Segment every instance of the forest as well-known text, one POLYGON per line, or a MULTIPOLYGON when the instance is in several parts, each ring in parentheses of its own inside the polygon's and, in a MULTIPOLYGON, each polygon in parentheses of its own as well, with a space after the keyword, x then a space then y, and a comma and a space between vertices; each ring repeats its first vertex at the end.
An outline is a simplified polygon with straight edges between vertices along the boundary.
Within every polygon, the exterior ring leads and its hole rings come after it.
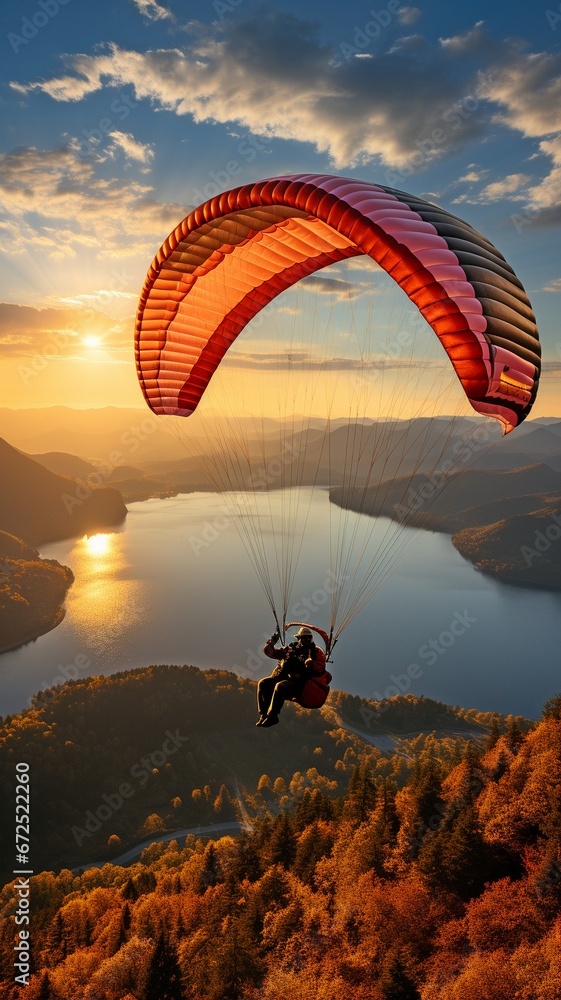
POLYGON ((19 538, 0 530, 0 650, 11 649, 55 627, 64 615, 63 605, 66 594, 74 579, 72 571, 54 560, 41 559, 38 552, 19 538))
MULTIPOLYGON (((40 692, 25 712, 5 718, 0 725, 0 789, 6 803, 13 800, 15 762, 29 763, 33 788, 34 867, 39 868, 71 867, 112 858, 154 834, 218 822, 230 822, 238 818, 240 798, 253 816, 260 812, 253 799, 264 770, 289 786, 294 774, 316 770, 338 795, 346 790, 352 762, 364 748, 364 739, 344 727, 349 724, 369 737, 391 733, 402 742, 388 765, 392 778, 402 785, 408 773, 407 760, 418 751, 414 735, 408 742, 406 734, 438 732, 440 753, 455 762, 467 738, 483 738, 488 728, 528 727, 529 721, 482 713, 468 713, 425 698, 399 697, 376 703, 333 690, 324 710, 311 713, 290 704, 284 708, 282 728, 266 735, 255 728, 255 682, 227 671, 163 665, 104 676, 84 677, 40 692)), ((11 865, 12 825, 8 809, 0 820, 0 846, 7 878, 11 865)), ((372 745, 371 752, 386 761, 384 755, 372 745)), ((279 808, 275 792, 269 807, 279 808)))
MULTIPOLYGON (((299 711, 295 710, 280 739, 261 743, 258 756, 239 735, 239 725, 248 724, 253 684, 225 672, 163 667, 70 683, 23 714, 4 721, 5 750, 17 760, 27 740, 31 779, 37 774, 36 807, 41 810, 41 781, 52 791, 59 780, 53 809, 95 804, 105 775, 118 776, 115 757, 123 752, 107 718, 106 685, 113 684, 114 714, 127 738, 138 700, 127 695, 133 687, 154 716, 153 731, 144 734, 147 746, 161 747, 163 732, 177 728, 169 712, 186 676, 193 708, 178 731, 194 740, 180 749, 103 826, 103 838, 110 840, 122 815, 148 813, 156 830, 166 825, 165 798, 178 789, 164 772, 192 754, 195 766, 183 782, 183 796, 218 816, 236 814, 233 786, 218 785, 224 772, 198 774, 196 737, 209 723, 238 726, 237 758, 226 758, 242 787, 250 820, 237 834, 208 839, 192 835, 149 845, 129 867, 108 863, 84 871, 53 867, 31 878, 33 971, 28 987, 13 985, 13 922, 4 918, 1 937, 2 995, 7 1000, 287 1000, 511 1000, 559 1000, 559 912, 561 897, 561 697, 549 701, 538 724, 469 712, 463 724, 487 729, 484 741, 437 733, 407 739, 389 756, 316 713, 311 717, 304 754, 299 711), (66 786, 87 762, 89 742, 99 755, 105 734, 105 752, 97 762, 101 782, 75 801, 79 782, 66 786), (72 724, 84 737, 79 762, 68 738, 72 724), (58 719, 69 757, 59 763, 58 719), (150 811, 159 799, 161 825, 150 811), (299 747, 299 769, 292 771, 299 747), (239 714, 232 719, 232 698, 239 714)), ((15 910, 15 886, 5 885, 0 903, 5 918, 15 910)), ((415 716, 416 698, 392 698, 397 714, 415 716)), ((46 835, 53 824, 53 816, 42 821, 46 835)), ((132 746, 123 771, 139 750, 132 746)), ((189 698, 177 706, 185 715, 189 698)))

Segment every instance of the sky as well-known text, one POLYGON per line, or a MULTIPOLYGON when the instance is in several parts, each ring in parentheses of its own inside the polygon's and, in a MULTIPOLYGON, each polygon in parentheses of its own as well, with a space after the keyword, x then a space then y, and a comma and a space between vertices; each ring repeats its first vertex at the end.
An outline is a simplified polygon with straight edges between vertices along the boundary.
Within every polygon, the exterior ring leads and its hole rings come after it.
MULTIPOLYGON (((561 240, 561 4, 475 1, 465 5, 433 0, 417 5, 331 0, 168 0, 95 0, 23 0, 19 5, 4 5, 0 93, 3 127, 0 133, 0 214, 2 265, 0 283, 0 390, 3 406, 142 406, 133 360, 133 322, 139 292, 154 252, 191 208, 221 190, 277 174, 311 172, 341 174, 391 186, 428 198, 468 220, 498 247, 518 273, 533 303, 544 346, 544 375, 534 415, 561 416, 561 240)), ((327 284, 315 283, 316 311, 352 304, 355 324, 390 294, 377 270, 358 270, 356 261, 331 271, 327 284)), ((306 290, 276 300, 255 335, 257 348, 267 354, 288 316, 299 317, 306 290)), ((307 331, 293 318, 292 344, 304 348, 307 331)))

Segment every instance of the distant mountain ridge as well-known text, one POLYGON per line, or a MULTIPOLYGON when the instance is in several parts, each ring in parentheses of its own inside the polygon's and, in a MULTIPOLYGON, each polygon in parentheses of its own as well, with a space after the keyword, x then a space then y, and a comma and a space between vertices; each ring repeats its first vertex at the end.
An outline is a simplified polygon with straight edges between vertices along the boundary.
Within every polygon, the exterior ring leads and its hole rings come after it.
MULTIPOLYGON (((146 408, 107 407, 88 410, 80 410, 60 406, 27 410, 0 408, 0 427, 4 436, 20 449, 34 456, 52 452, 63 452, 106 465, 112 450, 122 451, 122 463, 137 467, 146 463, 178 462, 187 464, 189 452, 194 453, 198 444, 205 451, 215 429, 220 428, 217 437, 223 439, 229 425, 225 417, 207 410, 188 419, 157 417, 146 408), (170 429, 178 428, 189 441, 189 451, 185 450, 178 433, 170 433, 170 429)), ((474 455, 480 467, 512 468, 541 460, 561 469, 561 449, 555 440, 561 436, 561 418, 546 417, 527 421, 512 434, 502 439, 497 425, 497 440, 488 454, 474 455)), ((346 418, 335 417, 329 424, 332 432, 352 426, 363 427, 362 434, 366 435, 369 428, 378 433, 383 427, 401 429, 409 422, 376 420, 366 417, 350 421, 346 418)), ((269 417, 263 421, 248 416, 237 419, 236 424, 247 429, 258 428, 259 433, 273 445, 279 441, 280 422, 269 417)), ((282 428, 283 441, 290 441, 308 428, 323 435, 325 419, 297 416, 282 428)), ((466 416, 455 422, 458 436, 469 436, 470 431, 486 424, 481 418, 466 416)))

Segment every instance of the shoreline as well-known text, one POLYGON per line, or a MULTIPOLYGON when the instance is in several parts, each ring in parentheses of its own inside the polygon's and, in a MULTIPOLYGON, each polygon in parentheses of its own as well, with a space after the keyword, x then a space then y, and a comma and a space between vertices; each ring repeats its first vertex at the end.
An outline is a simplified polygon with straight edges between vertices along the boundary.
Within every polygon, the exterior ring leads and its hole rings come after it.
MULTIPOLYGON (((473 561, 470 557, 464 554, 453 542, 453 536, 450 536, 455 549, 464 560, 472 565, 476 571, 504 585, 519 589, 523 589, 561 595, 561 586, 544 582, 530 581, 522 579, 518 579, 504 575, 497 571, 473 561)), ((447 532, 435 532, 443 534, 447 532)))
MULTIPOLYGON (((474 553, 473 557, 465 551, 463 545, 459 543, 459 535, 474 528, 451 529, 446 525, 439 523, 435 515, 431 513, 429 523, 422 523, 425 518, 421 515, 413 515, 408 522, 403 522, 395 515, 395 511, 382 509, 374 512, 356 510, 353 506, 341 504, 334 500, 330 491, 330 501, 341 509, 348 510, 371 518, 386 517, 394 523, 402 523, 406 526, 420 531, 448 536, 452 545, 459 555, 477 571, 499 583, 533 591, 543 591, 552 593, 561 594, 561 585, 554 581, 550 582, 546 580, 534 579, 523 576, 509 575, 508 571, 502 573, 499 561, 499 568, 492 567, 485 564, 485 557, 490 560, 493 556, 483 556, 479 553, 474 553)), ((482 529, 492 527, 483 523, 475 527, 482 529)))
POLYGON ((58 610, 55 616, 55 620, 50 623, 39 632, 34 631, 33 634, 9 644, 10 645, 0 647, 0 656, 6 653, 14 651, 25 646, 52 631, 60 625, 66 614, 66 609, 63 604, 58 610))

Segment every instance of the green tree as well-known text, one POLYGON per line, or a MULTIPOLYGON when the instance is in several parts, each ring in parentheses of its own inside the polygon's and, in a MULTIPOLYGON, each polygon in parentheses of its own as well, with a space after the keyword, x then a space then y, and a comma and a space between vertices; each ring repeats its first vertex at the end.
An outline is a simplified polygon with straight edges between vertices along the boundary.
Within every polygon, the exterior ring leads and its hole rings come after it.
POLYGON ((294 864, 294 873, 304 882, 312 884, 316 865, 321 858, 331 853, 333 847, 334 837, 332 831, 325 822, 319 822, 314 821, 301 835, 298 842, 294 864))
POLYGON ((552 719, 561 720, 561 694, 558 694, 549 699, 545 704, 543 709, 542 716, 543 720, 552 719))
POLYGON ((421 1000, 421 996, 416 987, 414 982, 408 974, 405 967, 398 954, 392 954, 388 960, 380 981, 381 993, 382 1000, 421 1000))
POLYGON ((223 872, 218 853, 214 841, 210 840, 205 848, 203 858, 203 864, 199 878, 199 892, 204 892, 209 886, 213 886, 223 880, 223 872))
POLYGON ((149 968, 146 989, 146 995, 149 1000, 183 1000, 184 996, 181 981, 181 974, 177 958, 176 950, 162 932, 158 937, 149 968))
POLYGON ((473 805, 469 805, 454 817, 445 821, 437 832, 427 835, 421 849, 418 859, 419 868, 428 876, 434 886, 453 892, 466 902, 483 890, 486 881, 492 877, 497 861, 496 852, 485 843, 473 805))
POLYGON ((501 734, 501 727, 497 718, 498 717, 493 717, 489 728, 489 732, 485 744, 485 748, 487 751, 493 749, 497 742, 501 734))
POLYGON ((52 987, 48 971, 44 970, 38 977, 31 981, 25 991, 25 996, 26 1000, 55 1000, 55 994, 52 987))
POLYGON ((506 737, 508 745, 512 753, 516 754, 524 742, 524 734, 517 720, 513 717, 512 717, 507 728, 506 737))
POLYGON ((372 768, 368 759, 362 759, 353 769, 349 783, 345 806, 345 815, 358 824, 362 824, 375 806, 377 793, 376 784, 372 768))
POLYGON ((275 818, 268 847, 267 853, 269 864, 274 865, 278 863, 283 865, 284 868, 289 869, 294 861, 296 850, 296 842, 291 818, 288 814, 283 813, 275 818))
POLYGON ((265 967, 258 955, 255 941, 251 940, 244 925, 238 920, 227 918, 224 922, 221 935, 211 962, 208 967, 208 975, 205 984, 204 995, 207 1000, 242 1000, 247 994, 248 984, 256 985, 263 976, 265 967))
POLYGON ((51 924, 46 937, 46 964, 53 967, 64 961, 68 953, 64 922, 60 910, 58 910, 51 924))

